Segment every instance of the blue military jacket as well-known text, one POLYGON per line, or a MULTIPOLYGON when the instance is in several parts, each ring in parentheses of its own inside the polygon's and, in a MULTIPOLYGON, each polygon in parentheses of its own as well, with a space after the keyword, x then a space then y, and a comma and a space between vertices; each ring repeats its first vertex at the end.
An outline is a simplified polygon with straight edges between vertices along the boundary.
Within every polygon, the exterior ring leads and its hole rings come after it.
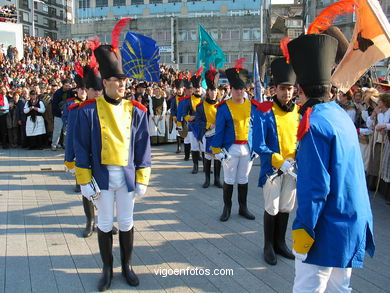
POLYGON ((293 226, 293 245, 295 250, 300 253, 307 253, 306 263, 327 267, 338 267, 342 268, 363 266, 365 250, 373 257, 375 248, 373 236, 373 219, 366 184, 364 168, 355 126, 345 111, 333 102, 314 105, 310 116, 309 108, 302 119, 299 131, 301 138, 297 154, 298 175, 297 180, 297 198, 298 206, 293 226))
POLYGON ((109 173, 106 165, 115 165, 122 166, 125 174, 126 183, 129 192, 134 191, 136 182, 141 184, 148 185, 150 175, 151 159, 150 139, 148 124, 147 111, 145 107, 136 101, 123 100, 119 105, 111 105, 102 96, 96 99, 88 100, 82 104, 79 108, 74 131, 74 146, 76 157, 76 176, 78 184, 84 184, 89 183, 93 175, 101 190, 108 190, 109 186, 109 173))

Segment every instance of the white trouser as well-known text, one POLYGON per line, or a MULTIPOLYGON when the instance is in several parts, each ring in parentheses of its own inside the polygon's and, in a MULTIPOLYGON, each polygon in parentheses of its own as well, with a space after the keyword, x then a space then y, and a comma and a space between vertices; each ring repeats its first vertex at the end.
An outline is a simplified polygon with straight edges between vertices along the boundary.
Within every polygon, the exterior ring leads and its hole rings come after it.
POLYGON ((211 159, 215 158, 211 155, 207 153, 205 153, 205 159, 209 160, 213 160, 211 159))
POLYGON ((193 133, 194 132, 189 132, 188 135, 190 138, 191 147, 191 151, 197 151, 204 152, 205 150, 205 146, 206 142, 205 137, 203 137, 201 142, 198 141, 193 133))
POLYGON ((133 226, 133 213, 135 198, 134 192, 128 192, 122 167, 118 166, 108 166, 109 174, 109 190, 101 190, 101 195, 100 199, 96 201, 98 216, 98 226, 100 230, 106 233, 112 230, 114 217, 114 203, 116 199, 118 227, 120 231, 129 231, 133 226))
POLYGON ((240 184, 244 184, 248 183, 248 177, 253 163, 250 159, 250 155, 249 148, 247 144, 233 144, 228 151, 231 156, 230 160, 223 163, 224 179, 224 183, 232 185, 236 183, 240 184))
POLYGON ((284 213, 288 213, 292 211, 294 207, 296 195, 296 181, 291 175, 287 174, 282 175, 277 177, 272 181, 268 178, 263 187, 263 194, 265 203, 264 206, 267 213, 273 216, 278 214, 280 212, 284 213))
POLYGON ((190 133, 193 134, 191 133, 193 132, 188 132, 186 137, 184 139, 184 144, 190 144, 191 142, 191 138, 190 133))
POLYGON ((352 292, 352 288, 349 287, 352 272, 352 268, 346 268, 324 267, 303 263, 302 261, 295 259, 295 276, 293 289, 293 293, 347 293, 352 292))
POLYGON ((54 117, 54 124, 52 138, 52 145, 53 147, 57 147, 59 142, 63 126, 63 124, 62 119, 58 117, 54 117))

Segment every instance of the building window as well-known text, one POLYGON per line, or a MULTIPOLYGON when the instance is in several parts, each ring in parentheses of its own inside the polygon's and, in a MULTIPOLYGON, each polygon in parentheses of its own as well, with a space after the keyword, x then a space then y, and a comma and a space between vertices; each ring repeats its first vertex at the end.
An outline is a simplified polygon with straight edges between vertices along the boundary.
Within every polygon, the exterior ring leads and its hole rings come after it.
POLYGON ((108 7, 108 0, 96 0, 96 7, 108 7))
POLYGON ((161 0, 150 0, 149 3, 152 4, 158 4, 164 2, 161 0))
POLYGON ((188 58, 188 64, 195 64, 196 62, 196 56, 194 55, 189 55, 188 58))
POLYGON ((214 40, 218 40, 218 29, 214 29, 210 31, 210 33, 212 37, 214 40))
POLYGON ((298 37, 302 32, 302 30, 300 29, 289 29, 288 31, 288 35, 290 39, 293 39, 298 37))
POLYGON ((260 40, 260 29, 255 28, 252 32, 253 32, 253 40, 260 40))
POLYGON ((22 12, 21 14, 22 18, 22 21, 29 22, 29 14, 26 12, 22 12))
POLYGON ((178 41, 187 41, 187 31, 179 31, 178 36, 178 41))
POLYGON ((237 53, 231 53, 233 54, 229 54, 229 63, 235 63, 235 61, 239 59, 239 54, 237 53))
POLYGON ((113 5, 116 6, 126 6, 126 0, 114 0, 113 5))
POLYGON ((240 40, 240 31, 238 30, 231 30, 231 40, 240 40))
POLYGON ((132 0, 131 3, 131 4, 136 5, 140 4, 144 4, 144 0, 132 0))
POLYGON ((251 38, 251 33, 250 29, 245 29, 243 30, 242 39, 245 40, 250 40, 251 38))
POLYGON ((230 30, 222 30, 221 35, 221 40, 230 40, 230 30))
POLYGON ((194 30, 193 30, 189 32, 191 42, 192 41, 197 41, 197 32, 194 30))
POLYGON ((179 54, 179 64, 188 64, 188 57, 187 55, 179 54))
POLYGON ((34 14, 34 22, 36 22, 37 24, 38 20, 38 15, 36 14, 34 14))
POLYGON ((42 11, 48 13, 49 10, 48 5, 44 4, 42 6, 42 11))
POLYGON ((43 18, 43 25, 48 26, 49 25, 49 21, 48 18, 43 18))
POLYGON ((79 0, 79 8, 90 8, 90 0, 79 0))
POLYGON ((23 32, 24 34, 28 34, 29 36, 30 32, 29 26, 25 25, 23 25, 23 32))

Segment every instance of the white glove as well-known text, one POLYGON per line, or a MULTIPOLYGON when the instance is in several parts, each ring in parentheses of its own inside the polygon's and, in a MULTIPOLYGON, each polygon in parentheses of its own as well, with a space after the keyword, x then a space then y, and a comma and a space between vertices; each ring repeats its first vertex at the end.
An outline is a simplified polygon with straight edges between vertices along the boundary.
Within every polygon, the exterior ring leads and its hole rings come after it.
POLYGON ((68 172, 74 176, 75 174, 75 168, 71 169, 68 169, 67 172, 68 172))
POLYGON ((280 170, 284 173, 285 173, 289 170, 293 169, 293 166, 289 159, 286 159, 283 163, 281 167, 280 166, 280 170))
POLYGON ((219 152, 221 153, 218 153, 214 155, 215 159, 220 160, 221 161, 225 159, 225 154, 223 152, 219 152))
POLYGON ((139 197, 143 196, 146 192, 147 188, 147 185, 139 184, 141 183, 136 183, 135 190, 135 195, 137 195, 139 197))
POLYGON ((305 261, 307 257, 307 254, 302 254, 298 253, 293 249, 292 248, 292 252, 296 259, 303 261, 305 261))
POLYGON ((91 197, 95 195, 96 193, 92 187, 90 183, 83 185, 80 186, 82 195, 88 199, 89 200, 91 200, 91 197))

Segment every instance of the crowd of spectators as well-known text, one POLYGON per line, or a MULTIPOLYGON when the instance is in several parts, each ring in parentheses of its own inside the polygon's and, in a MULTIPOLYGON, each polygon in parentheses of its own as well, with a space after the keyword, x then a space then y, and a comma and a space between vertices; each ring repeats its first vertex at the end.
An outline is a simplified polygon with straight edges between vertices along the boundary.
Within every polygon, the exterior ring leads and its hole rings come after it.
POLYGON ((14 4, 10 4, 12 5, 5 5, 0 7, 0 22, 9 22, 16 23, 17 21, 17 16, 16 5, 14 4))
MULTIPOLYGON (((54 150, 63 148, 64 129, 61 119, 64 102, 73 95, 75 86, 74 77, 76 73, 74 69, 75 63, 79 62, 83 65, 88 63, 91 53, 88 42, 69 40, 53 40, 48 37, 32 37, 25 35, 24 40, 24 56, 20 61, 17 49, 11 46, 4 48, 0 43, 0 111, 0 143, 4 149, 19 147, 34 149, 50 148, 54 150)), ((375 189, 378 182, 382 180, 386 182, 390 182, 390 163, 389 136, 384 126, 389 124, 390 114, 389 94, 380 94, 386 91, 386 86, 366 87, 360 87, 356 85, 353 90, 345 94, 332 89, 332 96, 347 113, 355 124, 358 131, 363 158, 370 188, 375 189)), ((168 110, 175 93, 172 83, 177 77, 187 75, 188 71, 183 72, 166 65, 160 65, 160 82, 151 84, 128 79, 126 89, 126 98, 138 100, 150 109, 148 104, 157 91, 165 100, 168 110)), ((224 99, 229 97, 231 87, 227 84, 219 86, 219 98, 224 99)), ((270 99, 274 93, 274 88, 271 84, 263 93, 266 99, 270 99)), ((252 83, 247 89, 247 97, 251 99, 254 95, 254 87, 252 83)), ((301 103, 296 93, 296 102, 301 103)))

